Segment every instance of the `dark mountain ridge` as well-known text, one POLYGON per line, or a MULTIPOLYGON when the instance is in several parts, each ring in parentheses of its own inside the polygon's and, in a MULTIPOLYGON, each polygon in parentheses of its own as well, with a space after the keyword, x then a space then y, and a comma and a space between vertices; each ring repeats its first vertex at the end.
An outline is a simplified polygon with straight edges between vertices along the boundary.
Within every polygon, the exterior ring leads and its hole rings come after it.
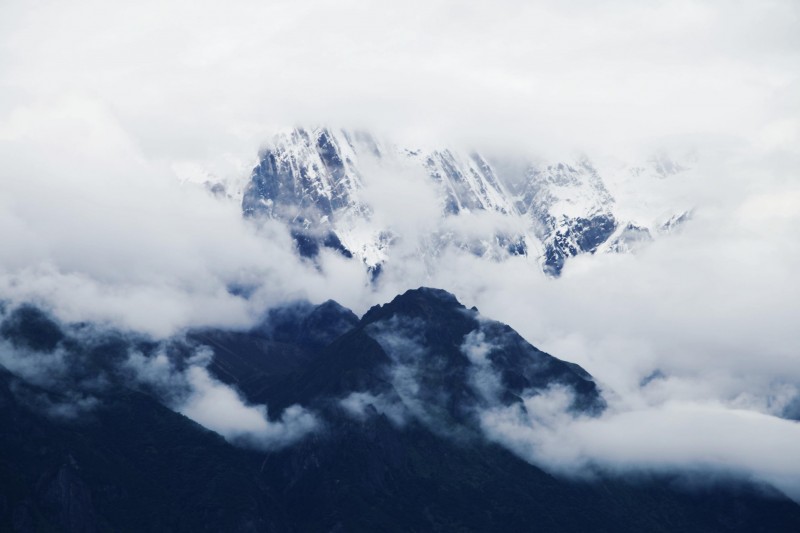
POLYGON ((359 317, 332 301, 316 306, 301 302, 270 311, 260 325, 248 331, 197 330, 163 341, 86 325, 63 325, 33 306, 7 307, 0 322, 1 360, 14 368, 0 370, 0 530, 17 531, 585 531, 800 531, 800 506, 777 493, 739 480, 689 490, 667 475, 634 480, 601 476, 590 482, 555 477, 484 437, 475 414, 488 405, 513 405, 554 385, 570 389, 574 398, 571 409, 585 416, 597 416, 606 408, 599 387, 585 370, 535 349, 508 326, 485 318, 444 291, 422 288, 405 293, 359 317), (294 443, 264 450, 236 446, 172 409, 187 395, 186 382, 150 382, 131 372, 131 361, 168 361, 173 374, 196 365, 202 348, 208 372, 221 382, 231 384, 252 405, 268 405, 270 418, 276 421, 288 406, 301 405, 322 421, 317 429, 294 443))

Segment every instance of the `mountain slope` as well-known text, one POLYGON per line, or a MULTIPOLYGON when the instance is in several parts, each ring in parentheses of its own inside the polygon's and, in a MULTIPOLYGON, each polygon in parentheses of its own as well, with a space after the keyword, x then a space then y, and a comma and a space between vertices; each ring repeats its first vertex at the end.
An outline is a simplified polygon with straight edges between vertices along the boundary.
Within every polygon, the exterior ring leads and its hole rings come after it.
POLYGON ((257 468, 258 456, 234 447, 215 434, 165 407, 151 397, 129 390, 102 397, 102 403, 91 414, 75 421, 44 416, 29 401, 46 393, 27 384, 0 368, 0 422, 4 429, 0 435, 0 530, 17 532, 58 531, 89 533, 107 531, 277 531, 270 516, 271 498, 258 484, 250 472, 257 468))
MULTIPOLYGON (((511 163, 477 153, 443 149, 408 149, 375 138, 366 133, 319 128, 297 129, 277 135, 263 152, 242 195, 242 209, 246 217, 270 217, 287 223, 303 256, 315 257, 321 248, 329 247, 349 256, 355 255, 373 269, 390 260, 398 242, 403 240, 426 258, 434 260, 449 246, 498 261, 513 255, 530 255, 546 273, 557 276, 570 256, 601 251, 624 252, 655 236, 665 216, 662 208, 643 211, 640 204, 632 211, 619 205, 597 168, 584 156, 572 162, 544 163, 529 161, 511 163), (385 183, 406 184, 437 205, 441 217, 417 234, 409 234, 403 222, 386 215, 386 205, 375 205, 375 191, 383 189, 385 183), (403 181, 404 174, 422 177, 422 181, 403 181), (636 213, 635 219, 626 218, 629 211, 636 213), (480 222, 470 222, 478 215, 480 222)), ((638 196, 628 193, 657 180, 672 179, 686 169, 663 157, 619 171, 629 178, 613 180, 627 202, 639 204, 638 196)), ((415 205, 407 205, 406 217, 415 218, 415 205)), ((686 211, 674 206, 668 216, 678 216, 686 211)))
POLYGON ((402 294, 358 318, 334 302, 293 304, 268 312, 263 323, 248 331, 202 330, 159 342, 86 324, 63 325, 32 305, 6 309, 0 322, 0 357, 15 369, 0 371, 0 529, 15 531, 483 531, 734 532, 788 532, 800 529, 800 506, 770 489, 732 480, 691 490, 667 475, 633 479, 599 476, 590 481, 556 477, 485 437, 477 415, 486 407, 514 405, 555 385, 573 391, 571 410, 591 418, 606 408, 596 382, 582 368, 539 351, 504 324, 489 320, 444 291, 422 288, 402 294), (170 409, 186 384, 176 378, 199 365, 236 388, 254 405, 265 402, 274 421, 288 405, 301 405, 321 421, 315 430, 292 442, 259 450, 236 446, 170 409), (132 361, 149 371, 131 375, 132 361))
MULTIPOLYGON (((310 364, 262 388, 242 389, 254 401, 265 401, 276 408, 296 403, 313 406, 326 419, 326 430, 269 456, 261 468, 283 499, 282 504, 297 521, 290 530, 405 531, 529 531, 534 523, 537 531, 790 531, 800 523, 800 507, 779 496, 765 498, 758 488, 734 483, 695 493, 681 491, 670 477, 652 477, 635 481, 607 478, 588 482, 556 478, 483 438, 474 415, 486 404, 519 402, 520 395, 561 383, 577 391, 573 409, 591 415, 605 408, 595 384, 584 370, 536 350, 505 325, 487 320, 443 291, 425 288, 406 292, 385 305, 373 307, 354 327, 320 351, 310 364), (489 364, 501 394, 489 398, 476 375, 489 364)), ((214 356, 223 359, 229 355, 225 349, 214 356)))

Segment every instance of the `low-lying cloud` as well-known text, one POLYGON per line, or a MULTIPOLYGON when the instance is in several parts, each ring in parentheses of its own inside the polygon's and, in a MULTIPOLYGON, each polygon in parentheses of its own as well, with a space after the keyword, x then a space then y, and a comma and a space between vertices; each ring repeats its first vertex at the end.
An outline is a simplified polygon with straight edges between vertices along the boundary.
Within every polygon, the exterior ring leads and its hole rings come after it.
POLYGON ((278 420, 271 420, 267 405, 252 405, 233 387, 221 382, 210 374, 207 368, 213 357, 213 351, 202 346, 186 361, 186 365, 179 369, 164 352, 148 356, 132 351, 124 364, 124 368, 131 371, 136 381, 150 386, 170 407, 237 444, 263 450, 277 449, 294 443, 319 428, 319 420, 312 413, 298 405, 291 405, 283 411, 278 420))
POLYGON ((800 453, 794 444, 800 436, 800 424, 749 410, 736 409, 717 403, 668 402, 654 407, 618 411, 613 409, 597 418, 568 415, 567 408, 571 402, 570 391, 562 388, 553 388, 545 394, 526 397, 523 405, 489 409, 481 413, 481 424, 489 438, 506 446, 527 460, 555 473, 571 476, 590 477, 599 473, 616 475, 659 474, 682 474, 700 483, 726 477, 773 486, 800 502, 800 453))
POLYGON ((290 406, 282 412, 279 421, 270 421, 266 405, 248 405, 234 389, 214 379, 204 367, 195 366, 188 368, 186 378, 191 388, 191 393, 182 405, 177 406, 178 411, 204 426, 217 432, 234 442, 262 449, 273 449, 291 444, 317 429, 320 424, 314 415, 298 405, 290 406))
MULTIPOLYGON (((195 346, 179 336, 157 343, 139 334, 119 332, 94 325, 58 325, 37 310, 27 307, 28 315, 17 322, 21 327, 12 328, 4 327, 0 339, 0 370, 9 371, 19 379, 10 381, 10 388, 20 401, 35 411, 56 419, 75 420, 101 407, 109 392, 124 388, 150 393, 165 405, 223 436, 233 443, 261 450, 272 450, 290 445, 320 428, 318 417, 296 404, 284 409, 277 418, 269 416, 267 405, 251 404, 235 388, 216 379, 208 369, 214 353, 206 346, 195 346), (53 346, 26 346, 29 335, 40 336, 46 326, 54 327, 53 346), (145 354, 140 345, 152 346, 145 354)), ((11 308, 0 314, 0 325, 5 326, 19 317, 20 310, 11 308)))

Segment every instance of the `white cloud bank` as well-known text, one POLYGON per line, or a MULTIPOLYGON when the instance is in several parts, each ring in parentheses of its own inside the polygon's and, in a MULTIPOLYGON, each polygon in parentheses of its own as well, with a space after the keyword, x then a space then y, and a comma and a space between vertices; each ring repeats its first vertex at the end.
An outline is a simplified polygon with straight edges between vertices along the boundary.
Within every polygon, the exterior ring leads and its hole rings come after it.
POLYGON ((655 408, 610 412, 598 418, 573 417, 565 413, 572 399, 569 391, 553 387, 547 394, 526 397, 523 408, 519 405, 490 409, 481 413, 481 423, 489 438, 509 447, 524 458, 549 470, 570 476, 589 477, 599 472, 625 475, 648 473, 672 474, 683 473, 696 484, 711 484, 727 477, 770 484, 800 502, 800 453, 796 445, 800 436, 800 424, 751 411, 734 409, 720 404, 668 402, 655 408))

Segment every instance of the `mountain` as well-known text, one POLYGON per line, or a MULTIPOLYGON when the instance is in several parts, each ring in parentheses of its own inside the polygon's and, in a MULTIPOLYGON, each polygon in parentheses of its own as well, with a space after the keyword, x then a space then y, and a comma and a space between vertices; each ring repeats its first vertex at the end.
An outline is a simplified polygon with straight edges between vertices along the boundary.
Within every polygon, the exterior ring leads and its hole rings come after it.
MULTIPOLYGON (((404 293, 387 304, 370 309, 354 327, 335 339, 304 367, 264 388, 253 388, 243 385, 241 390, 251 401, 281 408, 300 403, 327 412, 331 398, 348 403, 347 398, 372 399, 373 408, 405 420, 420 416, 432 427, 456 427, 458 431, 475 430, 477 409, 487 404, 520 402, 522 394, 544 389, 556 383, 569 387, 576 393, 575 408, 588 413, 600 413, 604 403, 592 378, 580 367, 559 360, 534 348, 508 326, 481 317, 477 311, 465 308, 449 293, 435 289, 422 288, 404 293), (475 371, 496 374, 498 397, 487 397, 487 392, 476 379, 475 371), (476 362, 470 352, 473 344, 481 344, 486 353, 483 361, 476 362)), ((215 355, 220 361, 228 359, 234 351, 230 345, 215 347, 215 355)))
POLYGON ((0 422, 3 428, 0 438, 0 530, 24 533, 32 532, 175 531, 278 531, 267 509, 273 506, 270 496, 250 473, 258 468, 259 457, 251 452, 233 447, 218 435, 166 407, 148 395, 129 390, 103 395, 102 400, 90 415, 71 422, 43 413, 33 400, 46 393, 0 368, 0 422))
POLYGON ((359 317, 332 301, 317 306, 301 301, 268 311, 261 322, 249 330, 200 329, 160 341, 91 324, 63 324, 35 306, 6 306, 0 313, 0 432, 0 531, 108 531, 551 531, 555 532, 788 531, 800 530, 800 506, 772 489, 734 481, 691 490, 671 476, 623 477, 598 475, 590 481, 556 477, 485 436, 478 416, 486 408, 517 405, 554 387, 571 391, 570 411, 591 418, 606 410, 601 390, 586 370, 536 349, 505 324, 488 319, 442 290, 422 288, 405 293, 359 317), (191 384, 179 378, 205 368, 216 392, 226 382, 251 405, 269 405, 269 419, 277 421, 293 406, 302 406, 320 422, 299 439, 264 448, 230 437, 226 440, 176 411, 191 384))
MULTIPOLYGON (((286 222, 302 255, 313 258, 324 247, 336 250, 348 257, 357 256, 373 271, 388 261, 397 260, 397 242, 404 242, 425 259, 433 260, 451 246, 497 261, 516 255, 530 256, 547 273, 558 277, 567 259, 585 253, 630 251, 661 234, 667 220, 686 221, 688 210, 680 205, 648 207, 642 196, 655 181, 677 181, 688 169, 661 155, 638 165, 627 165, 613 169, 605 179, 590 160, 581 156, 570 162, 518 161, 444 148, 426 149, 400 147, 362 132, 318 128, 293 130, 277 135, 262 153, 242 194, 242 208, 246 217, 268 217, 286 222), (392 203, 402 202, 404 197, 378 198, 386 183, 416 188, 424 203, 436 204, 440 216, 421 231, 409 233, 403 220, 392 219, 392 203), (617 189, 628 205, 622 205, 611 189, 617 189), (422 182, 402 178, 406 176, 424 177, 422 182)), ((413 218, 417 215, 410 201, 400 218, 413 218)))

